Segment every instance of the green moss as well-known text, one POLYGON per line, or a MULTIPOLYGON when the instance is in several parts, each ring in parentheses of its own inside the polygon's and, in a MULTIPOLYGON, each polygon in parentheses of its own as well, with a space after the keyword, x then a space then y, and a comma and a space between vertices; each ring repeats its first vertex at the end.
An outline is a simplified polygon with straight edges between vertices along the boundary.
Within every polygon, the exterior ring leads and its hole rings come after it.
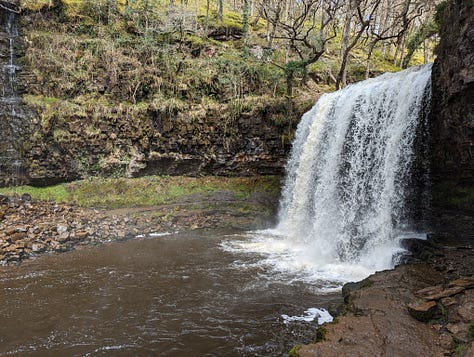
POLYGON ((474 320, 472 320, 468 325, 467 333, 469 338, 472 340, 474 340, 474 320))
POLYGON ((300 350, 302 346, 300 345, 295 345, 297 346, 292 347, 288 353, 288 357, 298 357, 300 356, 298 352, 300 350))
POLYGON ((434 16, 434 20, 438 26, 439 27, 441 27, 442 26, 445 15, 445 12, 448 5, 448 1, 446 0, 444 1, 443 1, 437 5, 436 6, 435 14, 434 16))
POLYGON ((70 201, 71 197, 70 192, 69 193, 65 184, 61 184, 53 186, 37 188, 38 187, 25 186, 2 188, 0 188, 0 194, 7 195, 22 195, 26 193, 31 195, 34 199, 47 201, 52 200, 58 202, 66 202, 70 201))
POLYGON ((238 12, 230 11, 226 11, 223 17, 223 25, 227 27, 239 28, 240 30, 242 27, 242 15, 238 12))
POLYGON ((321 326, 317 329, 316 334, 315 343, 321 342, 326 340, 326 336, 327 332, 326 328, 325 328, 321 326))
POLYGON ((453 337, 452 338, 451 343, 451 347, 455 354, 455 355, 459 357, 463 356, 464 352, 467 348, 467 344, 463 343, 457 339, 453 337))
POLYGON ((19 4, 20 8, 32 11, 38 11, 46 7, 51 6, 52 6, 52 0, 20 0, 19 4))
MULTIPOLYGON (((237 199, 243 200, 249 198, 255 191, 274 197, 278 197, 280 182, 278 177, 229 178, 219 177, 201 177, 197 178, 185 177, 151 176, 148 177, 128 179, 124 178, 112 179, 90 179, 48 187, 38 188, 27 186, 0 188, 0 194, 8 195, 28 193, 35 199, 42 200, 53 200, 57 202, 74 202, 81 206, 88 207, 118 208, 125 207, 141 207, 175 203, 187 197, 195 195, 211 195, 219 191, 231 191, 237 199)), ((243 215, 250 214, 255 208, 251 205, 242 204, 239 208, 243 215)), ((95 165, 88 162, 84 165, 95 165)))

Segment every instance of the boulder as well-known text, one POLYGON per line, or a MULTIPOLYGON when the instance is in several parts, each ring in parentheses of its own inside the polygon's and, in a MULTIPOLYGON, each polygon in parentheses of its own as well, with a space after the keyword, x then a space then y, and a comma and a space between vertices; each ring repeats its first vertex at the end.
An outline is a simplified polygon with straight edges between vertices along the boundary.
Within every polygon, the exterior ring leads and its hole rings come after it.
POLYGON ((408 310, 411 316, 419 321, 424 322, 428 322, 431 320, 441 317, 441 311, 435 301, 424 301, 420 302, 416 302, 408 304, 408 310))

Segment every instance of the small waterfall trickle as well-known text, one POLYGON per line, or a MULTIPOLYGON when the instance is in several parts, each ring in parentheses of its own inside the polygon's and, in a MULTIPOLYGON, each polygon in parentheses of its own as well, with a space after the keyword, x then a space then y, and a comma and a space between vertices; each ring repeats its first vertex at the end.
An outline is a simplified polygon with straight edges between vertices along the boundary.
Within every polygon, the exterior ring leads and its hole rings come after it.
POLYGON ((16 42, 19 36, 17 24, 17 14, 13 11, 2 10, 0 14, 1 24, 1 36, 2 40, 1 47, 3 54, 3 60, 0 65, 1 73, 0 122, 0 173, 2 184, 20 184, 22 177, 22 168, 20 142, 24 130, 25 114, 22 105, 22 101, 17 88, 17 73, 20 69, 16 63, 16 55, 15 50, 16 42))
POLYGON ((361 279, 377 270, 393 267, 393 257, 402 251, 398 242, 405 235, 416 236, 412 224, 413 209, 423 205, 423 193, 414 188, 426 177, 423 171, 427 166, 417 155, 426 155, 426 112, 431 94, 431 64, 395 73, 390 73, 352 85, 333 93, 324 94, 309 112, 304 115, 298 126, 287 166, 287 175, 280 203, 279 222, 275 229, 250 233, 251 241, 230 243, 228 249, 257 252, 266 256, 265 262, 277 270, 299 274, 322 283, 322 289, 338 288, 342 282, 361 279), (412 207, 406 203, 408 198, 413 201, 412 207))

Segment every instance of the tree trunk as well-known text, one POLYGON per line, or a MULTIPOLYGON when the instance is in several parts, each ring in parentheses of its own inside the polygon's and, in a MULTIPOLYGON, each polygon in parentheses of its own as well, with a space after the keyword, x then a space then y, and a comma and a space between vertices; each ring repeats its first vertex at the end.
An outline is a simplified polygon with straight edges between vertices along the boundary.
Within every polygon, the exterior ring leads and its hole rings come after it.
POLYGON ((347 4, 344 23, 344 28, 342 37, 341 42, 340 52, 340 56, 342 60, 340 70, 338 77, 337 87, 342 86, 346 86, 347 80, 347 73, 346 69, 347 63, 347 57, 348 53, 346 54, 349 44, 351 32, 352 19, 353 13, 353 2, 354 1, 350 0, 347 4))
POLYGON ((243 23, 244 43, 244 53, 248 55, 249 49, 249 35, 248 31, 249 25, 249 0, 244 0, 243 7, 243 23))
POLYGON ((365 77, 367 80, 370 76, 370 67, 371 59, 373 52, 374 49, 377 42, 375 41, 373 41, 369 47, 368 53, 367 55, 366 72, 365 77))
POLYGON ((423 50, 424 60, 424 64, 427 64, 429 61, 429 56, 428 41, 426 38, 423 42, 423 50))
POLYGON ((281 3, 282 2, 278 1, 277 6, 275 10, 275 18, 270 21, 272 25, 271 31, 269 32, 268 41, 268 46, 270 50, 272 49, 273 45, 273 41, 276 33, 277 27, 277 25, 280 19, 281 13, 281 3))
POLYGON ((207 36, 208 32, 209 18, 210 1, 211 0, 207 0, 206 4, 206 8, 205 23, 205 33, 207 36))
POLYGON ((287 95, 288 97, 292 97, 293 88, 293 84, 294 72, 292 71, 287 71, 286 74, 286 79, 287 95))
POLYGON ((223 18, 223 0, 218 0, 218 18, 219 22, 222 22, 223 18))

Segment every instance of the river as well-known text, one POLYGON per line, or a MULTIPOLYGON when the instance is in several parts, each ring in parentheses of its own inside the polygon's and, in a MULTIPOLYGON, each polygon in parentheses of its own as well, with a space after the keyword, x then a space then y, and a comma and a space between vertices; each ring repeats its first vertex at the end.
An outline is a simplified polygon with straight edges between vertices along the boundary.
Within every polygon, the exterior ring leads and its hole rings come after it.
POLYGON ((311 307, 326 308, 338 304, 341 293, 322 293, 317 285, 275 271, 262 263, 262 257, 255 253, 235 253, 222 248, 230 241, 245 241, 248 235, 227 231, 203 231, 142 238, 84 248, 67 253, 39 257, 16 266, 0 267, 0 355, 122 356, 129 355, 192 356, 284 356, 294 344, 313 341, 317 322, 285 322, 281 315, 302 315, 304 310, 311 307))

